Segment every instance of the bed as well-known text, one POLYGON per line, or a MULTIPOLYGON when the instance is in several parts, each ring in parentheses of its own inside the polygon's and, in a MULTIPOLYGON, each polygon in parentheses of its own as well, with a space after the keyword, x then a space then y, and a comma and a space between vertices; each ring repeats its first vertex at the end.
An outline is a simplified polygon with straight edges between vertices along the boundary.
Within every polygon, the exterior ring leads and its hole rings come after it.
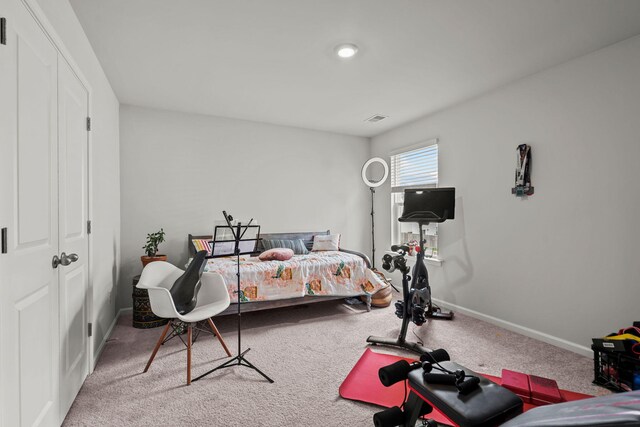
MULTIPOLYGON (((297 305, 366 295, 369 309, 370 296, 385 285, 384 280, 371 270, 371 265, 368 257, 360 252, 348 250, 312 252, 306 255, 296 255, 288 261, 260 261, 256 256, 264 250, 260 240, 255 256, 241 256, 241 299, 244 312, 297 305)), ((204 271, 216 271, 224 277, 232 302, 237 303, 236 257, 210 258, 204 271)), ((321 232, 284 233, 261 234, 262 240, 290 240, 301 239, 308 250, 312 248, 314 235, 329 235, 329 230, 321 232)), ((211 235, 188 235, 189 254, 191 258, 202 247, 202 243, 211 240, 211 235)), ((236 312, 237 308, 232 304, 222 315, 236 312)))

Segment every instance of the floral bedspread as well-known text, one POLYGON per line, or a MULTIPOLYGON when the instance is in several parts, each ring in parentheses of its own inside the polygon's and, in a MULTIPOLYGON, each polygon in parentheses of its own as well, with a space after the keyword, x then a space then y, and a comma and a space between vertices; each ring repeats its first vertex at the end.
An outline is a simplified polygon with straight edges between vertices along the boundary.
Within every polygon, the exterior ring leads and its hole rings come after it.
MULTIPOLYGON (((307 255, 296 255, 288 261, 262 261, 253 257, 240 257, 241 298, 242 302, 273 300, 309 296, 353 296, 376 292, 383 284, 382 280, 368 268, 360 256, 337 251, 313 252, 307 255)), ((223 275, 232 302, 237 302, 237 266, 235 257, 208 259, 205 271, 215 271, 223 275)))

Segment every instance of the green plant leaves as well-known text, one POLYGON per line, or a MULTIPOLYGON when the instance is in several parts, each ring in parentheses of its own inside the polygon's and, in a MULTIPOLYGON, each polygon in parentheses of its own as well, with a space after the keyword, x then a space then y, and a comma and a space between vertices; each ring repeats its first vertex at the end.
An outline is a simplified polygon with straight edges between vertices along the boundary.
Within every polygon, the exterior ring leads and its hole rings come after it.
POLYGON ((147 256, 152 257, 156 255, 158 251, 159 244, 165 241, 165 233, 162 227, 159 232, 151 233, 147 234, 147 240, 145 244, 142 248, 144 249, 147 256))

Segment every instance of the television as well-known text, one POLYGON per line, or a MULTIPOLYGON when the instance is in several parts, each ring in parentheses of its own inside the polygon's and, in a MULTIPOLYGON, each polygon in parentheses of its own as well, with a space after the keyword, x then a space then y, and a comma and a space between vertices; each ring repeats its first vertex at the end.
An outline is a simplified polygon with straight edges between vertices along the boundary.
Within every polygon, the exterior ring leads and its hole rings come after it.
POLYGON ((455 187, 444 187, 442 188, 427 188, 405 189, 404 194, 404 206, 402 216, 397 219, 401 222, 413 222, 424 223, 435 222, 440 223, 446 220, 454 219, 455 205, 455 187))

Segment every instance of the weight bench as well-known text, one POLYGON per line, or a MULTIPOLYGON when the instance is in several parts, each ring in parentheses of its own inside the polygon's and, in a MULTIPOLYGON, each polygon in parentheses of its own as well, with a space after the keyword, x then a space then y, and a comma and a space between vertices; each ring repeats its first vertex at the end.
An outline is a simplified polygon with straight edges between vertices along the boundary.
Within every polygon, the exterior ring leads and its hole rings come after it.
MULTIPOLYGON (((451 385, 427 383, 423 380, 423 369, 413 369, 408 374, 409 396, 403 411, 397 406, 378 413, 374 416, 374 426, 379 427, 390 427, 395 426, 414 427, 419 418, 429 414, 434 406, 451 420, 461 427, 478 427, 504 425, 504 427, 527 427, 560 426, 582 427, 591 426, 640 426, 640 390, 600 397, 538 407, 523 414, 523 402, 518 396, 505 388, 458 364, 448 361, 443 361, 439 364, 450 371, 464 370, 466 375, 478 377, 480 381, 479 386, 466 394, 459 393, 457 388, 451 385)), ((435 422, 427 420, 427 426, 437 426, 435 422)))
MULTIPOLYGON (((451 371, 464 370, 466 375, 479 377, 480 382, 478 387, 466 394, 460 394, 455 386, 443 384, 425 383, 422 369, 415 369, 408 373, 408 380, 409 396, 405 406, 403 423, 399 423, 399 407, 395 413, 389 410, 387 418, 383 417, 374 420, 375 427, 408 426, 414 427, 419 418, 431 412, 434 406, 446 416, 461 427, 495 426, 519 415, 523 412, 523 403, 521 399, 510 391, 496 384, 468 369, 456 363, 448 361, 444 361, 439 364, 444 368, 451 371)), ((380 416, 383 412, 376 415, 380 416)))

